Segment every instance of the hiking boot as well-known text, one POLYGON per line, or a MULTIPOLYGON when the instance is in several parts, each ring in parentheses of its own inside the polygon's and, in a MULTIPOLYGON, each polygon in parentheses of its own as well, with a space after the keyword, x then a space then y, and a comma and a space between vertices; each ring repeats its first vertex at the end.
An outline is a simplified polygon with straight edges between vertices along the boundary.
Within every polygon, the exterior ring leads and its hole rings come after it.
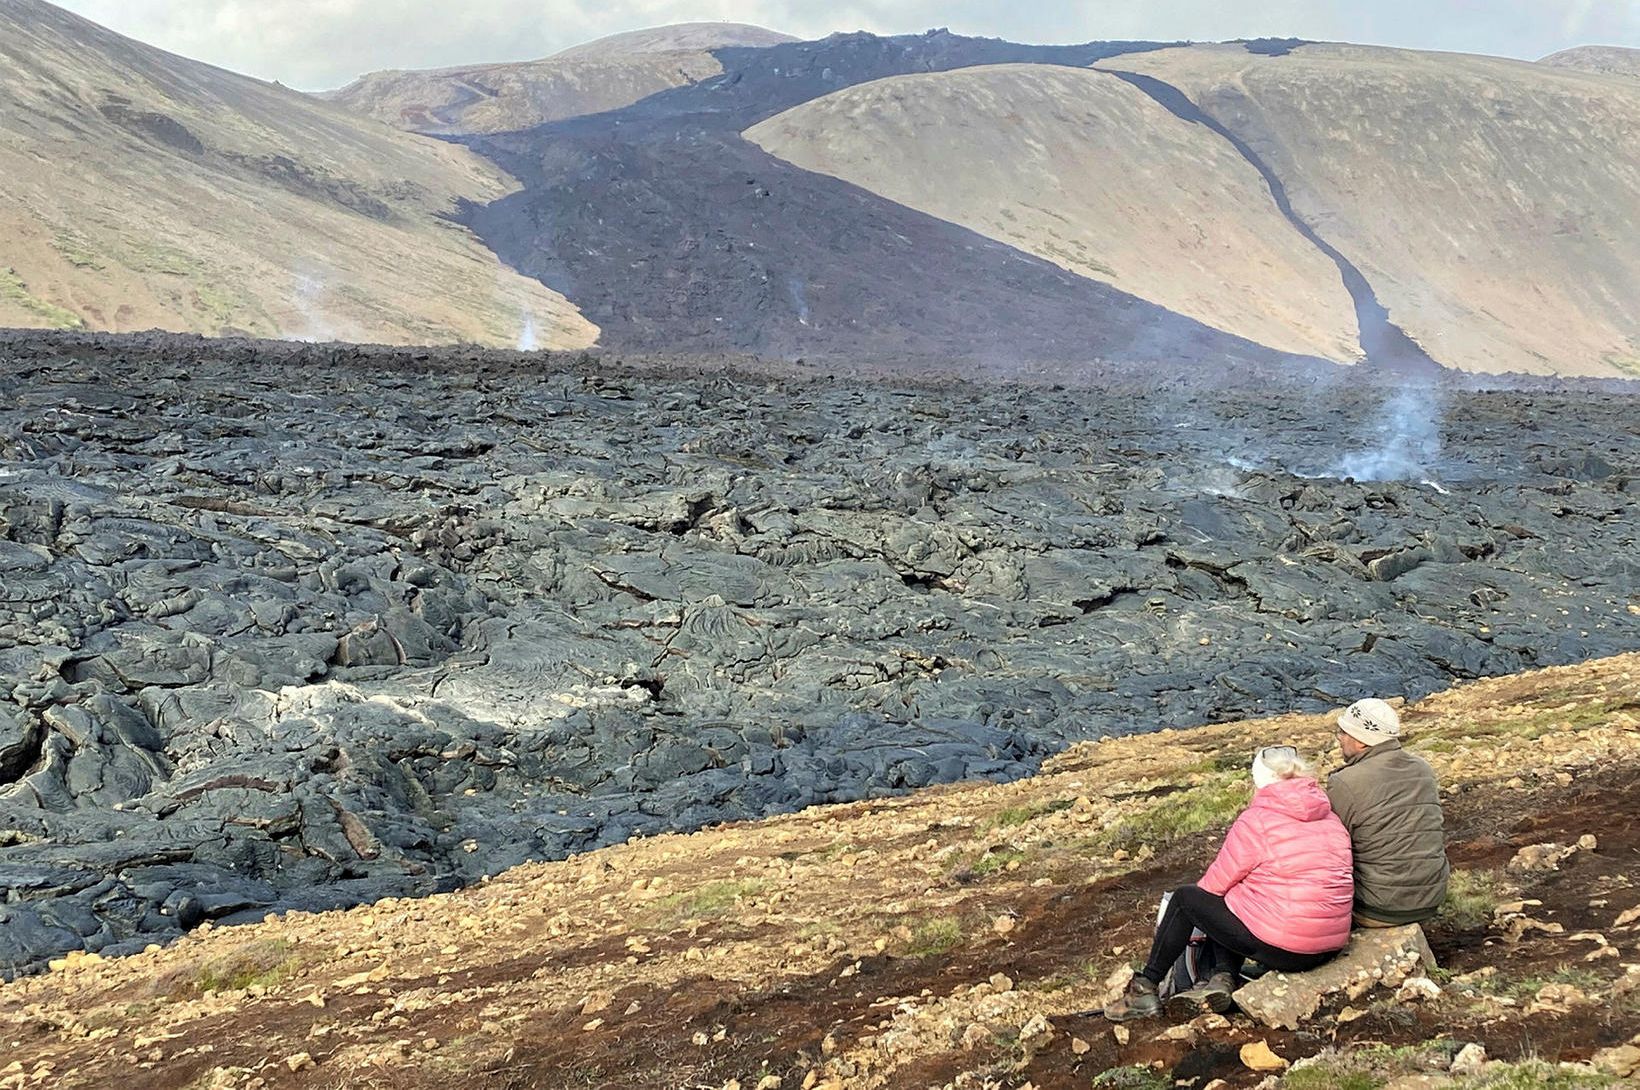
POLYGON ((1104 1016, 1112 1022, 1122 1022, 1155 1016, 1160 1013, 1161 1005, 1157 992, 1157 985, 1144 977, 1136 975, 1122 996, 1104 1008, 1104 1016))
POLYGON ((1208 1012, 1223 1014, 1230 1009, 1236 984, 1235 976, 1227 972, 1215 972, 1204 982, 1170 997, 1167 1001, 1167 1010, 1170 1017, 1183 1021, 1208 1012))

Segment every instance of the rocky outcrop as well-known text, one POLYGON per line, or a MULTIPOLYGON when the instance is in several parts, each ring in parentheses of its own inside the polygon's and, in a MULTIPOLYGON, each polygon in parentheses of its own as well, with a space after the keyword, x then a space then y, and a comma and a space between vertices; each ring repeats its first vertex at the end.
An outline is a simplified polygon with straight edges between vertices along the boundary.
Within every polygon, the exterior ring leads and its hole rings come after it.
POLYGON ((1417 971, 1435 968, 1436 961, 1420 926, 1414 925, 1399 928, 1356 930, 1348 947, 1329 963, 1310 972, 1294 974, 1272 972, 1245 984, 1235 992, 1235 1001, 1240 1010, 1268 1027, 1295 1030, 1313 1017, 1322 1005, 1340 994, 1354 1001, 1376 988, 1403 989, 1416 981, 1428 986, 1430 982, 1417 971))
POLYGON ((230 921, 455 887, 529 859, 554 858, 646 835, 972 778, 1017 779, 1068 741, 1296 709, 1322 710, 1370 693, 1418 695, 1461 679, 1640 646, 1631 504, 1640 448, 1626 402, 1592 394, 1450 393, 1449 457, 1426 466, 1444 485, 1317 478, 1383 409, 1382 390, 1259 387, 1192 394, 1138 373, 1110 371, 1105 389, 930 388, 849 378, 783 382, 622 372, 605 361, 516 370, 520 358, 308 347, 75 338, 4 343, 9 400, 0 427, 0 863, 9 889, 0 968, 16 972, 73 946, 118 954, 204 919, 230 921), (1612 473, 1589 479, 1522 467, 1522 455, 1583 445, 1595 434, 1612 473), (1407 571, 1369 570, 1374 560, 1421 548, 1431 557, 1407 571), (1267 442, 1244 470, 1223 459, 1267 442))

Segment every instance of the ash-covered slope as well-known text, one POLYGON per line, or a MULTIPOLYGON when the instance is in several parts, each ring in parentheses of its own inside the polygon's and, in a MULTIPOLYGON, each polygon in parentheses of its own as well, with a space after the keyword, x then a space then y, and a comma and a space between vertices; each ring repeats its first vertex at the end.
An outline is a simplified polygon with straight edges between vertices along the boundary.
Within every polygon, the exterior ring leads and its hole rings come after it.
POLYGON ((1539 64, 1593 73, 1632 78, 1640 77, 1640 50, 1632 47, 1589 45, 1563 50, 1541 58, 1539 64))
POLYGON ((1259 173, 1213 131, 1177 118, 1144 92, 1109 73, 1036 64, 993 66, 889 78, 825 96, 758 124, 744 135, 766 151, 807 170, 832 175, 910 207, 950 221, 1223 331, 1285 351, 1352 363, 1360 354, 1356 317, 1335 265, 1284 219, 1259 173))
POLYGON ((1640 435, 1631 400, 1604 393, 1418 391, 1392 404, 1359 373, 1339 383, 1190 388, 1139 367, 1102 371, 1088 387, 913 385, 863 376, 802 382, 641 373, 527 355, 36 335, 0 343, 0 666, 0 882, 21 897, 0 907, 0 973, 33 967, 69 948, 128 950, 206 918, 242 922, 277 907, 324 907, 451 887, 511 865, 652 833, 970 778, 1017 778, 1065 741, 1344 702, 1367 693, 1420 694, 1461 679, 1640 648, 1640 541, 1631 515, 1640 485, 1640 435), (1395 455, 1397 480, 1353 483, 1322 475, 1381 469, 1395 455))
POLYGON ((527 316, 532 316, 541 342, 565 347, 589 344, 597 333, 561 296, 511 271, 447 218, 462 201, 495 199, 508 191, 510 180, 467 150, 389 130, 303 95, 147 47, 38 0, 0 1, 0 325, 175 330, 382 341, 514 343, 527 316))
POLYGON ((409 131, 444 134, 501 132, 528 128, 549 121, 619 109, 650 95, 721 73, 723 68, 711 51, 728 47, 755 47, 795 40, 786 35, 743 24, 695 23, 629 32, 568 49, 543 60, 512 63, 468 65, 434 70, 395 70, 372 73, 322 97, 409 131))
POLYGON ((1472 371, 1607 376, 1640 374, 1640 235, 1632 229, 1640 186, 1640 143, 1634 139, 1634 118, 1640 115, 1640 83, 1496 58, 1302 42, 1283 52, 1255 52, 1239 45, 1199 46, 1123 56, 1099 67, 1148 76, 1179 92, 1272 172, 1301 221, 1358 268, 1397 326, 1444 366, 1472 371))
POLYGON ((739 136, 742 130, 791 106, 850 85, 890 75, 1008 62, 1086 66, 1096 59, 1148 46, 1129 42, 1043 48, 932 32, 898 39, 856 34, 765 48, 717 50, 724 74, 649 98, 622 111, 467 141, 522 178, 526 190, 472 211, 466 219, 507 262, 573 298, 614 347, 688 352, 730 350, 782 356, 916 357, 942 368, 959 363, 1002 369, 1101 358, 1211 361, 1218 365, 1281 359, 1283 353, 1210 327, 962 227, 775 158, 739 136))

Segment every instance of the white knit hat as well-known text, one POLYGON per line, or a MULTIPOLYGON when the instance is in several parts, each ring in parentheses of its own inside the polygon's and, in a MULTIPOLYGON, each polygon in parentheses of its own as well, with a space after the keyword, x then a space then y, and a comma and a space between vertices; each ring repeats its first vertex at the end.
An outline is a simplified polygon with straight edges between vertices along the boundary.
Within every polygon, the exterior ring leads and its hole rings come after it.
POLYGON ((1385 701, 1374 698, 1367 698, 1350 705, 1338 719, 1338 725, 1344 732, 1363 744, 1371 747, 1400 737, 1401 731, 1400 717, 1394 708, 1385 701))

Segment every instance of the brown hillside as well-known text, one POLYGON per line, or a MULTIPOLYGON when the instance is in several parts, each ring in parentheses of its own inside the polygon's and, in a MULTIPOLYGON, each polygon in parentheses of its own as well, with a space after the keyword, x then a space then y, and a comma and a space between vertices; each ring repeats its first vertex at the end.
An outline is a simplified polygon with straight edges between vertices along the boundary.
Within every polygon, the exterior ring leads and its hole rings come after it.
POLYGON ((1172 84, 1253 149, 1281 179, 1297 213, 1360 268, 1395 322, 1442 364, 1471 371, 1606 375, 1640 375, 1640 236, 1632 229, 1640 172, 1640 86, 1537 64, 1474 56, 1315 43, 1281 56, 1257 55, 1238 45, 1178 48, 1102 61, 1100 67, 1145 74, 1172 84))
POLYGON ((557 863, 528 865, 465 892, 228 930, 203 928, 172 947, 113 962, 85 956, 0 989, 0 1027, 9 1046, 0 1085, 82 1087, 671 1087, 1072 1087, 1260 1084, 1238 1058, 1242 1046, 1262 1041, 1287 1061, 1304 1061, 1286 1087, 1381 1086, 1392 1076, 1444 1070, 1461 1043, 1476 1042, 1501 1064, 1442 1083, 1456 1090, 1617 1085, 1589 1062, 1620 1069, 1640 1025, 1639 791, 1631 769, 1640 752, 1640 655, 1464 685, 1406 710, 1413 747, 1433 762, 1444 783, 1455 897, 1428 933, 1443 964, 1433 997, 1373 990, 1295 1032, 1263 1030, 1240 1015, 1181 1026, 1139 1022, 1118 1033, 1089 1010, 1144 950, 1158 894, 1197 875, 1248 792, 1245 765, 1254 746, 1284 740, 1324 755, 1332 736, 1330 716, 1295 716, 1078 745, 1028 780, 1001 786, 962 785, 625 845, 557 863), (1519 849, 1548 842, 1569 847, 1533 870, 1511 866, 1519 849))
POLYGON ((1629 78, 1640 77, 1640 50, 1632 47, 1590 45, 1576 47, 1551 54, 1541 59, 1538 63, 1551 66, 1629 78))
POLYGON ((393 132, 312 98, 141 45, 38 0, 0 0, 0 237, 0 325, 130 330, 156 327, 179 331, 409 343, 467 341, 512 346, 527 315, 533 315, 541 344, 575 348, 592 342, 598 332, 559 295, 507 269, 469 233, 448 221, 460 200, 489 201, 509 191, 509 179, 465 149, 393 132))
POLYGON ((722 66, 709 50, 735 46, 762 46, 795 39, 762 28, 728 23, 692 23, 621 34, 580 45, 540 61, 462 66, 435 70, 395 70, 372 73, 323 97, 397 127, 426 134, 493 133, 524 129, 549 121, 619 109, 655 93, 721 74, 722 66))
POLYGON ((1227 142, 1209 130, 1177 119, 1145 93, 1106 73, 1042 65, 1003 65, 889 78, 844 90, 797 107, 747 130, 746 138, 802 168, 836 176, 905 205, 954 222, 1202 322, 1279 350, 1349 362, 1359 357, 1355 313, 1334 265, 1282 217, 1259 174, 1227 142))

